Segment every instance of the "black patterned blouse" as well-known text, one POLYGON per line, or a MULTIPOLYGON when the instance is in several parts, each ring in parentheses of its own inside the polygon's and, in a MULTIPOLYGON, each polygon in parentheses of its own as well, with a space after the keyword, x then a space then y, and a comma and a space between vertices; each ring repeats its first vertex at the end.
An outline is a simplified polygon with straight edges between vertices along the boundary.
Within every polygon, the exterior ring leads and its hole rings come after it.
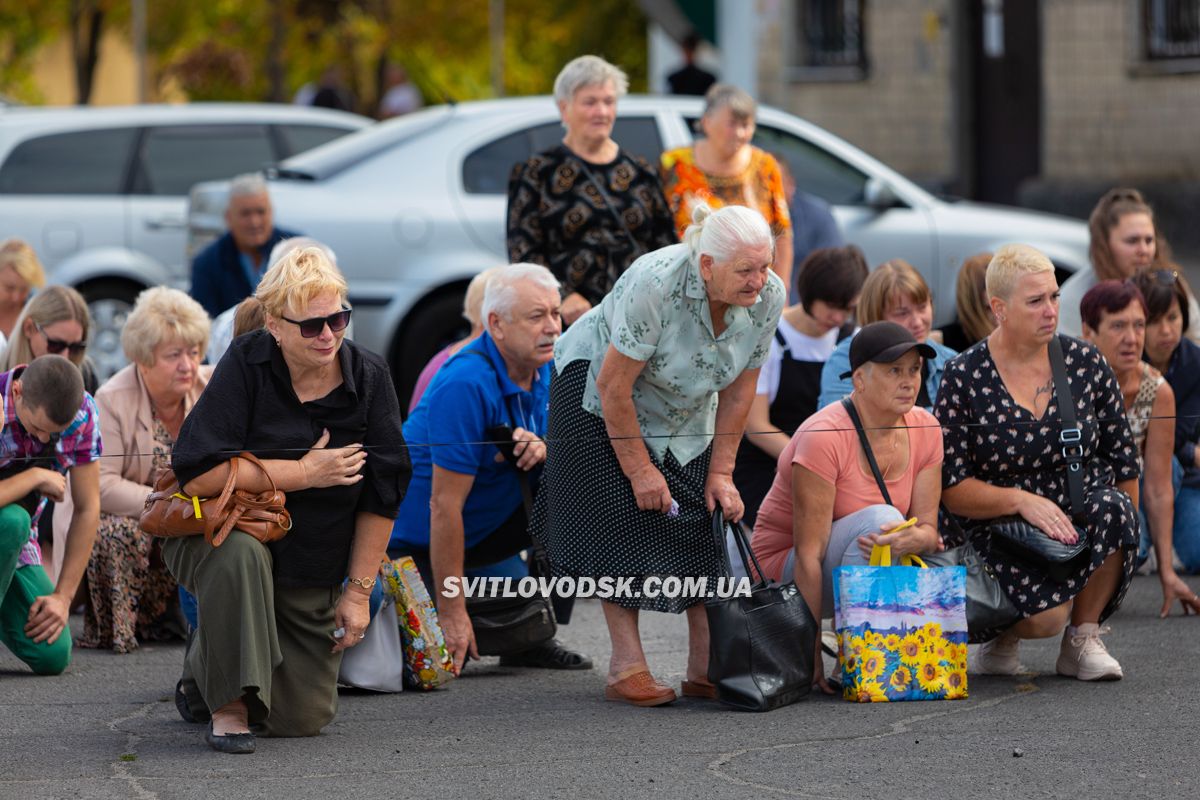
MULTIPOLYGON (((964 521, 984 557, 993 566, 1002 586, 1025 616, 1063 604, 1083 589, 1091 572, 1120 547, 1125 549, 1125 578, 1101 618, 1115 612, 1127 588, 1137 550, 1138 520, 1130 498, 1115 487, 1117 482, 1139 477, 1138 457, 1116 379, 1098 349, 1066 335, 1059 335, 1082 436, 1085 507, 1075 522, 1087 530, 1094 554, 1086 569, 1061 583, 1015 564, 1004 563, 989 553, 980 520, 964 521)), ((986 339, 947 362, 933 412, 943 427, 944 450, 943 483, 947 488, 973 477, 995 486, 1017 487, 1052 500, 1065 510, 1069 508, 1069 492, 1059 436, 1062 427, 1056 393, 1040 419, 1014 401, 994 365, 986 339)))
POLYGON ((663 194, 658 173, 643 159, 621 151, 610 164, 586 164, 563 144, 513 167, 508 194, 507 243, 510 262, 532 262, 547 266, 563 284, 563 295, 578 292, 595 306, 611 289, 616 280, 638 256, 677 242, 672 217, 663 194), (616 208, 611 208, 590 177, 589 172, 605 191, 616 208), (624 227, 618 221, 617 214, 624 220, 624 227))

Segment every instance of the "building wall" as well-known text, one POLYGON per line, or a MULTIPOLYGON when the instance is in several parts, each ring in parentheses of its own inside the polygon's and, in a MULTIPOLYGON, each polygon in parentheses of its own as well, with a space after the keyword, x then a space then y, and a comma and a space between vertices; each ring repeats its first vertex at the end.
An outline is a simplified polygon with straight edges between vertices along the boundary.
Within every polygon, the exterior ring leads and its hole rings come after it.
POLYGON ((1132 0, 1042 0, 1044 106, 1043 111, 1043 179, 1058 181, 1152 182, 1162 180, 1175 181, 1200 179, 1200 149, 1197 145, 1195 131, 1200 128, 1200 73, 1173 75, 1140 75, 1134 34, 1137 21, 1132 0))
POLYGON ((865 80, 820 82, 796 79, 787 72, 795 47, 795 0, 781 0, 761 18, 760 85, 762 99, 805 118, 850 141, 906 175, 923 182, 941 184, 952 182, 957 171, 955 143, 954 92, 952 73, 954 46, 951 28, 952 0, 894 0, 866 2, 864 28, 869 66, 865 80))

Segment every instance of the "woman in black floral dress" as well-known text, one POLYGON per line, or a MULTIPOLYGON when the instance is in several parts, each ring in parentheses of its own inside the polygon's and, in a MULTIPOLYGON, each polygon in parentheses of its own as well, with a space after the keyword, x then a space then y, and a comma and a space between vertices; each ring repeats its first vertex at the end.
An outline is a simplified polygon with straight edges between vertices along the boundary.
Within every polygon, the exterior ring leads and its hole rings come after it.
POLYGON ((591 54, 575 59, 565 66, 555 81, 554 94, 566 131, 562 144, 514 167, 508 190, 507 245, 511 262, 532 262, 548 267, 563 285, 564 300, 561 311, 564 324, 570 324, 605 297, 617 279, 640 255, 677 243, 673 220, 657 171, 642 158, 623 151, 611 137, 616 115, 617 98, 626 92, 627 78, 620 69, 591 54))
POLYGON ((1016 674, 1022 671, 1018 657, 1019 639, 1051 637, 1066 628, 1056 668, 1059 674, 1084 680, 1121 679, 1121 667, 1100 642, 1101 623, 1120 606, 1133 571, 1138 543, 1136 501, 1139 470, 1136 451, 1114 375, 1097 348, 1057 332, 1058 290, 1051 261, 1033 248, 1015 244, 999 249, 987 269, 987 292, 999 327, 985 340, 948 362, 934 410, 943 427, 945 453, 943 502, 950 512, 960 516, 1023 619, 1006 631, 972 632, 974 638, 989 639, 978 652, 974 671, 989 674, 1016 674), (1076 534, 1070 516, 1066 464, 1059 439, 1061 424, 1047 348, 1055 335, 1061 344, 1082 437, 1085 506, 1074 522, 1087 532, 1092 559, 1066 581, 1056 581, 1032 568, 1008 561, 989 549, 981 522, 1017 514, 1055 540, 1074 542, 1076 534))

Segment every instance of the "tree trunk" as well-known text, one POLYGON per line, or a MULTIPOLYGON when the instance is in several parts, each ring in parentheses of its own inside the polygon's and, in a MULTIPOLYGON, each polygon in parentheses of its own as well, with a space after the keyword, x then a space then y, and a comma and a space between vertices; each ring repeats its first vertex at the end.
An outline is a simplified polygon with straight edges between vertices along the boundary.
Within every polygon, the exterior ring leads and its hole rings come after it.
POLYGON ((286 32, 286 3, 277 1, 271 4, 271 37, 267 57, 267 73, 269 84, 269 98, 271 102, 282 103, 288 101, 287 87, 285 85, 285 79, 283 58, 286 32))
POLYGON ((90 101, 99 53, 99 48, 105 12, 96 5, 85 0, 72 0, 70 8, 70 19, 78 105, 87 105, 90 101))

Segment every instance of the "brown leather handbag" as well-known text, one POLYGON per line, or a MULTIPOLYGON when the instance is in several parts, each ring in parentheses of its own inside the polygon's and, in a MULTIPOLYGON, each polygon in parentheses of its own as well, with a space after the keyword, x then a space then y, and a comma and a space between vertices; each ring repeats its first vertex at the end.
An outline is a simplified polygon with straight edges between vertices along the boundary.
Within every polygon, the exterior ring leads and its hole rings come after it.
POLYGON ((159 477, 152 492, 147 498, 139 523, 141 530, 153 536, 168 538, 201 535, 214 547, 220 546, 235 527, 266 544, 283 538, 292 526, 292 519, 285 505, 286 495, 275 486, 273 478, 259 459, 248 451, 230 459, 228 477, 221 493, 215 498, 192 497, 184 493, 172 469, 165 470, 159 477), (258 467, 271 483, 271 490, 257 493, 235 488, 239 465, 243 461, 258 467))

